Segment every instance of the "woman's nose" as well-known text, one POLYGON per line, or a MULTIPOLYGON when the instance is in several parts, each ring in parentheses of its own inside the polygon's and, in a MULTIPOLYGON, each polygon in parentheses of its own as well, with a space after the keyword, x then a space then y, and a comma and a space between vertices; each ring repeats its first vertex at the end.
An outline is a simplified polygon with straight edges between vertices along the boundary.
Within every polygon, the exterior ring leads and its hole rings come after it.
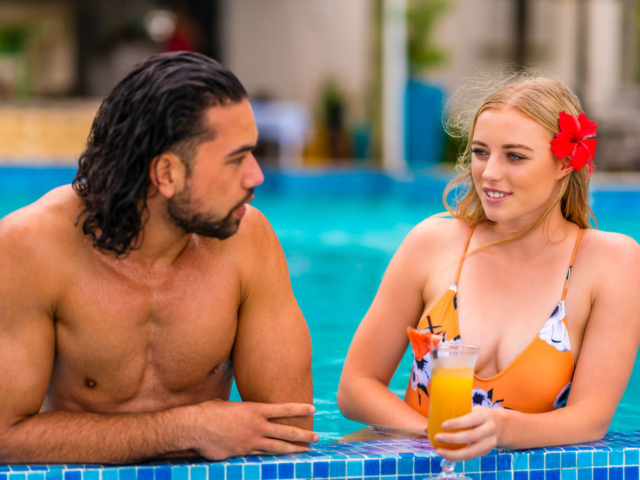
POLYGON ((487 161, 482 175, 483 180, 490 182, 496 182, 502 179, 503 174, 501 168, 501 163, 499 158, 495 155, 491 155, 487 161))

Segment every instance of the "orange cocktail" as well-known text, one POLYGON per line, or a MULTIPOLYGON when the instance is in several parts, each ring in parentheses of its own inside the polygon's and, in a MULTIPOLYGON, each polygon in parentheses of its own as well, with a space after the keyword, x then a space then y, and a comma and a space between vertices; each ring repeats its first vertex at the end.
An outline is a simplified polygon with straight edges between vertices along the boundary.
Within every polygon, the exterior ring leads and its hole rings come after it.
MULTIPOLYGON (((432 359, 432 370, 430 390, 430 401, 428 421, 428 432, 431 443, 435 448, 458 449, 467 445, 461 444, 451 444, 441 443, 434 440, 435 435, 443 430, 442 423, 450 419, 460 417, 471 412, 473 381, 474 367, 478 352, 478 347, 468 345, 449 343, 442 343, 431 349, 432 359)), ((451 432, 455 430, 447 430, 451 432)))

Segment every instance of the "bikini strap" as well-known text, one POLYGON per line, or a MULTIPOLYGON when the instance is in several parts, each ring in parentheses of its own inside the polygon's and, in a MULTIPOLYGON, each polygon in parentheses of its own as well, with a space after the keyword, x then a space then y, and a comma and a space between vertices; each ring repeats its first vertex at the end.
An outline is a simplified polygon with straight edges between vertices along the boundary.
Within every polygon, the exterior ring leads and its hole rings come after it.
POLYGON ((567 276, 565 280, 562 298, 562 301, 566 300, 565 299, 566 294, 569 280, 572 268, 576 255, 576 254, 581 237, 583 230, 584 229, 580 229, 577 238, 572 256, 568 271, 567 276))
POLYGON ((461 258, 458 270, 456 277, 455 282, 457 285, 460 276, 463 264, 470 241, 475 228, 475 225, 471 227, 465 246, 464 252, 462 258, 461 258))

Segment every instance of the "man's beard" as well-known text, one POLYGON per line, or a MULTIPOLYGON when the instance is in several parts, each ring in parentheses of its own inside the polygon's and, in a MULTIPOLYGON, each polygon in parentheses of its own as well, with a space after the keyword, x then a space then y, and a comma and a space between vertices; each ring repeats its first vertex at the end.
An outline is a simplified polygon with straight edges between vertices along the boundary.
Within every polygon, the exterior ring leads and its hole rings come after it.
POLYGON ((237 232, 240 224, 240 218, 234 217, 234 211, 244 205, 249 198, 253 195, 253 188, 249 190, 248 194, 243 201, 238 204, 221 220, 213 220, 206 214, 195 212, 193 208, 189 188, 186 188, 183 192, 168 200, 167 213, 172 222, 186 233, 191 233, 210 238, 215 238, 223 240, 231 236, 237 232))

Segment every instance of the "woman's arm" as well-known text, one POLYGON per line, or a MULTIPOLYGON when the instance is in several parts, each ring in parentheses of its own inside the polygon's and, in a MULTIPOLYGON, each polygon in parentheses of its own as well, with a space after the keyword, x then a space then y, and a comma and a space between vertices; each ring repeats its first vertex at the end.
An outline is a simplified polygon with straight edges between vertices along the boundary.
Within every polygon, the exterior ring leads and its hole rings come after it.
POLYGON ((458 451, 439 449, 437 453, 453 461, 465 460, 486 454, 495 447, 518 449, 589 442, 602 438, 607 430, 630 377, 640 341, 640 246, 628 237, 597 232, 601 239, 594 246, 587 268, 595 273, 590 313, 566 408, 542 414, 526 414, 509 410, 492 410, 477 406, 471 414, 443 423, 446 429, 471 428, 462 432, 438 435, 437 440, 448 443, 471 443, 458 451))
POLYGON ((440 250, 434 247, 433 242, 442 241, 440 233, 451 228, 453 221, 448 219, 429 219, 420 224, 407 236, 389 264, 373 303, 361 323, 352 341, 342 373, 337 396, 339 408, 346 417, 363 423, 409 429, 423 434, 428 420, 387 388, 408 345, 406 330, 408 326, 415 327, 424 308, 423 293, 428 272, 433 263, 432 255, 440 250))

